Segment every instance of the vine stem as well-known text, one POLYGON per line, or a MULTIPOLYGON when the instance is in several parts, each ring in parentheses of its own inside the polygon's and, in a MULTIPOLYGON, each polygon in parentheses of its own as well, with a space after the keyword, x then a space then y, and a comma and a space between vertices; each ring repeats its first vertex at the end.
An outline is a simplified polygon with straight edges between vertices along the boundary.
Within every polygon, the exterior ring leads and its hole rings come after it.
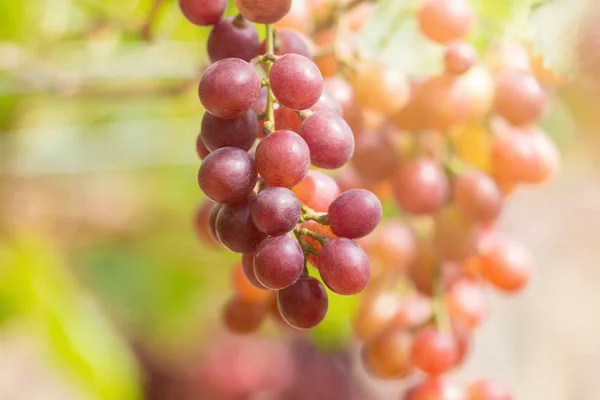
MULTIPOLYGON (((274 103, 274 97, 272 92, 271 85, 269 80, 269 76, 273 62, 269 58, 266 61, 266 71, 267 75, 266 82, 266 86, 268 91, 267 96, 267 101, 265 115, 266 113, 266 120, 264 124, 264 132, 265 136, 273 132, 275 128, 274 103)), ((272 24, 266 24, 266 53, 269 55, 274 55, 274 30, 272 24)))

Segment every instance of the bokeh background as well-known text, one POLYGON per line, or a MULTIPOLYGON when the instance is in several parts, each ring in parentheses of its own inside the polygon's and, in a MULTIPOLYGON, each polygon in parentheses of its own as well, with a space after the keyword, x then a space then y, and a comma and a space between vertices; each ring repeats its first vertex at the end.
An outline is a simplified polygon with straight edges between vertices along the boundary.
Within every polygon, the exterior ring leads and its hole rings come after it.
MULTIPOLYGON (((194 87, 207 60, 204 48, 209 29, 194 27, 182 18, 175 0, 35 0, 24 2, 0 1, 0 201, 0 400, 168 399, 212 399, 201 377, 208 359, 232 369, 228 378, 235 379, 237 369, 266 368, 263 360, 287 360, 296 367, 287 372, 297 378, 316 368, 334 386, 313 399, 350 398, 349 387, 357 398, 396 398, 399 386, 367 379, 356 360, 356 349, 350 338, 350 313, 356 299, 335 299, 327 321, 307 336, 289 335, 272 324, 265 327, 261 338, 236 339, 223 332, 220 322, 221 307, 230 292, 230 274, 237 257, 223 250, 203 247, 195 235, 191 218, 203 197, 195 181, 199 163, 194 146, 202 112, 194 87)), ((529 246, 537 257, 538 270, 532 286, 520 296, 492 295, 492 313, 476 337, 474 351, 458 378, 466 381, 481 376, 495 376, 509 384, 519 400, 596 400, 600 398, 600 343, 598 339, 600 295, 600 196, 596 107, 574 84, 555 89, 553 105, 544 125, 559 144, 565 161, 561 175, 545 186, 521 190, 512 197, 500 226, 529 246)), ((298 386, 317 383, 296 380, 298 386)))

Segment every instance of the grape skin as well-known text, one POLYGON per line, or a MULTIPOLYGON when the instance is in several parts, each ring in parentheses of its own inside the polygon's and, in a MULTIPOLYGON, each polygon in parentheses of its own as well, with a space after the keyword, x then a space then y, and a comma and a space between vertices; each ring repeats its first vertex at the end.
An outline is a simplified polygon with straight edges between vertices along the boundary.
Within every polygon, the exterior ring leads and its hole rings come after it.
POLYGON ((271 290, 278 290, 283 289, 292 285, 298 280, 303 271, 304 265, 304 255, 300 246, 296 240, 288 236, 278 236, 265 239, 258 248, 254 260, 254 271, 257 279, 262 285, 271 290))
POLYGON ((424 158, 422 158, 402 164, 393 180, 395 198, 399 205, 406 211, 412 214, 429 214, 434 212, 439 209, 448 196, 448 182, 444 171, 441 165, 436 161, 424 158))
POLYGON ((258 124, 256 115, 251 109, 239 117, 232 119, 222 119, 214 116, 208 112, 204 113, 201 130, 202 140, 206 147, 211 151, 224 147, 237 147, 247 151, 251 149, 256 139, 258 130, 258 124))
POLYGON ((332 291, 341 295, 354 295, 359 293, 365 288, 368 283, 370 275, 370 265, 368 257, 360 247, 350 239, 344 238, 334 238, 324 245, 319 254, 318 265, 319 272, 324 282, 332 291))
POLYGON ((463 0, 426 0, 418 11, 417 16, 421 32, 430 39, 442 44, 455 40, 459 40, 465 38, 468 34, 473 21, 473 13, 467 1, 463 0))
POLYGON ((262 24, 273 24, 281 19, 291 10, 292 0, 235 0, 235 4, 242 15, 250 21, 262 24))
POLYGON ((243 60, 235 58, 228 58, 216 62, 207 69, 201 79, 198 89, 198 94, 201 102, 207 111, 217 117, 224 119, 230 119, 238 117, 247 112, 252 106, 259 95, 261 87, 260 78, 253 66, 243 60))
POLYGON ((321 112, 311 115, 301 123, 298 133, 306 142, 310 151, 311 160, 312 164, 320 168, 327 169, 335 169, 339 168, 348 162, 353 157, 355 144, 352 131, 343 118, 331 112, 321 112))
POLYGON ((542 116, 545 110, 547 101, 545 92, 535 77, 531 73, 520 71, 508 71, 503 74, 497 79, 496 90, 496 94, 494 106, 496 112, 501 116, 514 125, 520 126, 532 124, 538 121, 542 116))
POLYGON ((339 237, 354 238, 364 237, 373 231, 381 219, 382 213, 381 201, 370 191, 363 189, 353 189, 339 195, 331 204, 328 210, 329 224, 333 232, 339 237))
POLYGON ((367 181, 375 183, 385 180, 393 176, 398 167, 400 160, 396 152, 396 149, 391 139, 387 136, 378 132, 368 132, 356 138, 355 151, 352 160, 352 164, 359 175, 367 181))
POLYGON ((475 49, 469 43, 460 41, 458 42, 450 43, 446 49, 444 57, 445 72, 455 76, 464 74, 477 62, 477 55, 475 49))
POLYGON ((218 149, 210 154, 206 158, 202 163, 198 175, 198 182, 200 187, 206 196, 212 200, 219 203, 232 203, 243 201, 253 190, 258 178, 256 167, 254 161, 247 152, 238 148, 227 147, 218 149))
POLYGON ((295 284, 278 292, 277 297, 278 308, 283 319, 294 328, 304 330, 313 328, 323 320, 327 312, 328 306, 328 298, 327 293, 321 282, 312 277, 301 277, 295 284))
POLYGON ((306 176, 302 181, 292 188, 299 201, 316 212, 326 212, 330 204, 340 193, 340 189, 335 180, 327 174, 317 170, 310 170, 306 176))
POLYGON ((499 215, 502 209, 503 203, 503 197, 501 192, 494 180, 485 174, 476 172, 471 172, 457 178, 454 182, 453 187, 453 201, 463 214, 472 221, 484 223, 494 221, 499 215))
POLYGON ((258 55, 260 44, 257 30, 253 24, 244 20, 240 21, 234 17, 228 17, 223 19, 214 26, 207 40, 207 50, 212 63, 227 58, 238 58, 248 62, 258 55))
POLYGON ((218 23, 224 13, 227 6, 227 0, 179 0, 179 5, 183 15, 185 16, 187 20, 196 25, 203 26, 213 25, 218 23))
POLYGON ((280 104, 294 110, 301 110, 308 109, 314 105, 319 99, 323 90, 323 79, 321 73, 316 65, 309 59, 298 54, 291 53, 282 56, 273 63, 269 74, 269 78, 273 94, 280 104))
POLYGON ((401 379, 413 372, 413 367, 410 358, 410 351, 412 343, 410 334, 402 328, 391 327, 372 339, 366 342, 362 349, 361 355, 368 372, 375 377, 382 379, 401 379))
POLYGON ((286 130, 281 130, 273 133, 262 140, 256 148, 255 156, 257 169, 261 177, 269 184, 273 186, 292 187, 299 183, 308 173, 310 162, 310 153, 308 145, 299 135, 294 132, 286 130))
POLYGON ((420 331, 415 335, 411 353, 412 362, 416 367, 429 374, 434 375, 439 375, 445 373, 457 363, 458 359, 458 347, 454 337, 450 332, 440 331, 433 327, 426 327, 420 331))
POLYGON ((294 193, 290 189, 279 187, 269 187, 259 192, 251 208, 251 213, 252 219, 256 227, 265 234, 273 236, 282 235, 288 233, 295 227, 299 220, 301 214, 300 203, 294 193))
POLYGON ((259 244, 266 238, 265 234, 256 229, 251 219, 250 213, 250 209, 253 198, 249 198, 242 202, 223 205, 216 221, 216 229, 219 240, 224 246, 233 252, 238 253, 249 253, 255 251, 259 244))

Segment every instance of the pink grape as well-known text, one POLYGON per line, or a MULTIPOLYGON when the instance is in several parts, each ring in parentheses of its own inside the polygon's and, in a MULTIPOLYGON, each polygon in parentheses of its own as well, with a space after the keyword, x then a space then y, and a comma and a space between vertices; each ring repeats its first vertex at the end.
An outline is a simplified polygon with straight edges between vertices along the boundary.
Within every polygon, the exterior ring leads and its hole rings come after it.
POLYGON ((326 212, 328 209, 330 204, 340 193, 340 188, 334 179, 328 175, 318 170, 310 170, 304 179, 292 189, 300 202, 317 212, 326 212))
POLYGON ((202 120, 202 126, 201 133, 203 142, 208 149, 212 151, 224 147, 237 147, 247 151, 251 149, 257 136, 258 124, 255 114, 251 109, 239 117, 232 119, 223 119, 216 117, 209 113, 205 113, 202 120))
POLYGON ((248 62, 258 55, 260 43, 257 30, 253 24, 244 20, 243 18, 228 17, 223 19, 215 25, 210 34, 207 41, 207 50, 212 63, 227 58, 238 58, 248 62))
POLYGON ((254 272, 258 281, 267 288, 273 290, 278 290, 283 289, 292 285, 298 280, 303 271, 304 265, 304 255, 300 246, 296 240, 288 236, 276 236, 264 240, 258 248, 254 260, 254 272))
POLYGON ((296 283, 289 287, 279 291, 277 297, 278 308, 282 317, 288 324, 297 329, 309 329, 314 327, 320 323, 324 318, 327 312, 328 306, 328 299, 326 290, 318 280, 312 277, 300 277, 296 283))
POLYGON ((471 172, 457 178, 453 184, 453 199, 456 205, 463 214, 472 221, 484 223, 494 221, 499 215, 502 209, 503 203, 503 199, 502 192, 493 179, 483 173, 475 172, 471 172))
POLYGON ((233 252, 240 253, 249 253, 255 251, 258 246, 267 236, 258 230, 253 224, 250 213, 251 204, 254 199, 251 196, 244 201, 236 203, 223 205, 216 221, 216 231, 220 242, 227 248, 233 252))
POLYGON ((251 208, 251 213, 252 219, 256 227, 265 234, 273 236, 282 235, 287 233, 294 229, 299 220, 301 214, 300 207, 300 203, 294 193, 290 189, 279 187, 269 187, 259 192, 251 208))
POLYGON ((353 189, 338 195, 328 208, 329 224, 331 229, 336 236, 354 239, 366 236, 373 231, 381 219, 382 213, 382 208, 381 203, 377 196, 368 190, 362 189, 353 189))
POLYGON ((356 138, 355 150, 352 163, 359 175, 369 182, 380 182, 393 176, 398 167, 400 161, 393 142, 387 135, 377 132, 368 132, 356 138))
POLYGON ((310 151, 312 165, 326 169, 335 169, 339 168, 349 161, 353 157, 355 147, 354 136, 350 128, 343 118, 338 115, 331 112, 321 112, 311 115, 301 123, 298 133, 306 142, 310 151))
POLYGON ((227 0, 179 0, 179 4, 183 15, 192 23, 196 25, 203 26, 213 25, 218 23, 224 13, 227 6, 227 0))
POLYGON ((456 340, 451 332, 441 331, 433 327, 426 327, 417 333, 414 338, 411 355, 412 360, 415 366, 425 372, 432 375, 439 375, 445 373, 455 365, 458 360, 458 349, 456 340))
POLYGON ((260 175, 268 184, 273 186, 292 187, 299 183, 308 173, 310 162, 310 152, 307 143, 297 134, 291 131, 281 130, 273 133, 262 140, 258 145, 256 149, 255 156, 257 169, 260 175))
POLYGON ((354 295, 360 293, 366 286, 370 277, 370 264, 367 256, 360 246, 351 240, 346 238, 334 238, 327 242, 320 251, 318 259, 318 266, 319 272, 325 284, 333 291, 341 295, 354 295))
POLYGON ((439 209, 448 196, 448 184, 446 175, 442 167, 437 161, 425 158, 421 158, 402 164, 396 174, 392 182, 396 201, 404 210, 412 214, 429 214, 434 212, 439 209))
POLYGON ((275 97, 282 105, 295 110, 301 110, 308 109, 314 105, 319 99, 323 90, 323 78, 317 66, 309 59, 298 54, 287 54, 282 56, 273 63, 269 76, 272 90, 275 97))

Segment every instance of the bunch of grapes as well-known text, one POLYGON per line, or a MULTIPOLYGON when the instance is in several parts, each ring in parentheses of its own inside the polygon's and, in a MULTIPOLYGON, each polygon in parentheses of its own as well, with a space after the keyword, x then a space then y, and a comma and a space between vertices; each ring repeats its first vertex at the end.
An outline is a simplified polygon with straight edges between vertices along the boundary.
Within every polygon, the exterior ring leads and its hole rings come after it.
POLYGON ((213 63, 204 73, 198 88, 200 100, 206 110, 197 143, 198 153, 203 160, 198 175, 199 186, 211 202, 204 205, 198 213, 198 227, 216 242, 233 252, 243 254, 234 279, 236 294, 224 307, 225 324, 234 332, 245 333, 255 331, 273 307, 272 293, 276 293, 277 310, 287 323, 296 329, 310 329, 322 321, 328 309, 328 296, 323 283, 310 275, 307 265, 310 260, 326 286, 339 295, 356 295, 367 286, 370 275, 370 264, 366 254, 352 239, 362 238, 374 230, 382 216, 382 206, 376 195, 365 189, 353 189, 342 193, 331 177, 310 167, 332 170, 342 167, 354 154, 354 134, 342 116, 341 106, 323 91, 324 82, 320 70, 302 49, 298 53, 276 54, 275 42, 303 44, 303 39, 290 31, 281 31, 276 36, 272 25, 288 13, 292 1, 236 1, 241 14, 233 18, 222 18, 226 1, 181 0, 181 8, 191 22, 214 25, 208 41, 208 53, 213 63), (266 38, 261 48, 256 28, 250 21, 266 25, 266 38), (297 127, 279 123, 278 118, 283 112, 289 119, 298 118, 297 127))
POLYGON ((213 63, 201 80, 199 94, 206 111, 196 148, 203 161, 199 176, 200 187, 213 203, 204 203, 197 215, 199 234, 243 255, 234 273, 235 297, 226 305, 225 322, 235 332, 253 332, 273 309, 291 326, 307 330, 324 319, 328 295, 320 281, 308 275, 307 262, 316 267, 324 284, 337 294, 354 295, 364 290, 354 326, 356 336, 362 343, 362 362, 374 378, 395 379, 417 376, 418 383, 401 398, 405 400, 508 400, 513 398, 503 384, 489 379, 476 380, 466 389, 447 377, 466 357, 472 335, 487 317, 487 287, 508 293, 517 293, 528 285, 534 268, 533 256, 523 244, 496 231, 496 223, 510 195, 522 185, 541 184, 555 175, 561 163, 558 149, 538 124, 548 105, 547 87, 559 84, 561 79, 544 68, 541 58, 519 43, 501 42, 482 55, 466 40, 476 19, 468 0, 425 0, 408 16, 415 19, 422 35, 442 48, 441 73, 430 76, 411 76, 354 46, 354 36, 368 20, 374 2, 362 0, 307 0, 281 1, 235 0, 241 15, 222 19, 226 1, 180 0, 183 12, 194 24, 215 25, 208 41, 208 53, 213 63), (267 40, 260 44, 255 26, 248 21, 266 24, 267 40), (391 217, 379 224, 383 201, 391 217), (325 173, 344 166, 336 176, 325 173))

